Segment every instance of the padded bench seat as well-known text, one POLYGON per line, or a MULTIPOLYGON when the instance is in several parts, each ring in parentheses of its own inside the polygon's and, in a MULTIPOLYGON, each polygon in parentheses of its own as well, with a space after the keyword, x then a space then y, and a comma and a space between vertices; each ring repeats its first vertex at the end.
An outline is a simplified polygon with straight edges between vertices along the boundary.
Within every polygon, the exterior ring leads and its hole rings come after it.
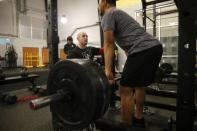
POLYGON ((29 81, 32 85, 33 86, 35 86, 35 82, 34 81, 36 77, 37 79, 38 75, 36 74, 30 74, 27 76, 15 76, 5 77, 5 79, 0 80, 0 85, 11 84, 25 81, 29 81))

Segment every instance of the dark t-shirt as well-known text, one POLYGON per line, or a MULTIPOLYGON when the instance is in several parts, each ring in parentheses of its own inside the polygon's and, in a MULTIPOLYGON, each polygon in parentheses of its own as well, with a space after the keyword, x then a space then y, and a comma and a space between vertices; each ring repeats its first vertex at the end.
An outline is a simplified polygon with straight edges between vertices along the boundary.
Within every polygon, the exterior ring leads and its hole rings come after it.
POLYGON ((72 43, 73 44, 65 44, 64 49, 64 53, 67 54, 69 54, 67 53, 76 47, 76 45, 72 43))
POLYGON ((74 49, 69 52, 67 58, 71 59, 72 58, 80 58, 91 59, 92 60, 94 56, 95 55, 99 55, 99 51, 100 49, 99 48, 91 47, 87 47, 84 49, 80 49, 80 48, 76 46, 74 49))

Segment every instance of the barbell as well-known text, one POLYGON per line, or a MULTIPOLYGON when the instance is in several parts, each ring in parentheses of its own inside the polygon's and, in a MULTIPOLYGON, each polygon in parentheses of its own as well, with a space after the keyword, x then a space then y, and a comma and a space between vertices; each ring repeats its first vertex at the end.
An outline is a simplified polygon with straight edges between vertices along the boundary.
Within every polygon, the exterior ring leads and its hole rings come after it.
POLYGON ((106 111, 109 105, 110 99, 109 83, 107 78, 102 68, 96 63, 90 60, 84 59, 70 59, 57 62, 51 70, 50 70, 47 82, 47 96, 43 97, 30 101, 31 108, 35 110, 49 105, 52 113, 63 126, 67 128, 75 130, 82 129, 86 128, 92 122, 102 117, 106 111))

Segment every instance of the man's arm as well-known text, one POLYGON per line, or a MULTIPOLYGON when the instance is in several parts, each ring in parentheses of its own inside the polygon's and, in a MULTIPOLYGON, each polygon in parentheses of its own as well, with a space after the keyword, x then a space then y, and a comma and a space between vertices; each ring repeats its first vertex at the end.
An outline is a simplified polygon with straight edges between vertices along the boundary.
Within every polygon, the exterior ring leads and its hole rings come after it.
POLYGON ((68 59, 79 58, 79 56, 78 56, 76 48, 73 49, 69 51, 68 52, 68 56, 67 57, 68 59))
POLYGON ((114 36, 113 31, 105 31, 104 34, 104 51, 105 67, 105 72, 109 80, 112 80, 113 79, 112 68, 111 69, 112 65, 112 61, 114 56, 114 36))
POLYGON ((67 54, 68 54, 68 50, 66 44, 64 46, 64 53, 67 54))
POLYGON ((70 51, 69 53, 68 51, 67 58, 70 59, 75 58, 75 57, 74 53, 70 51))

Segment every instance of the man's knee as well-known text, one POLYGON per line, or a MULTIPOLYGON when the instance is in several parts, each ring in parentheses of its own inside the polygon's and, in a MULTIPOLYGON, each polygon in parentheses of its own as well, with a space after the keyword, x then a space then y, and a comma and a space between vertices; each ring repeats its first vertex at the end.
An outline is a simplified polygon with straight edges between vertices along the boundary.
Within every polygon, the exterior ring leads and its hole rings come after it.
POLYGON ((133 96, 134 94, 134 88, 121 86, 120 89, 120 95, 123 96, 133 96))

